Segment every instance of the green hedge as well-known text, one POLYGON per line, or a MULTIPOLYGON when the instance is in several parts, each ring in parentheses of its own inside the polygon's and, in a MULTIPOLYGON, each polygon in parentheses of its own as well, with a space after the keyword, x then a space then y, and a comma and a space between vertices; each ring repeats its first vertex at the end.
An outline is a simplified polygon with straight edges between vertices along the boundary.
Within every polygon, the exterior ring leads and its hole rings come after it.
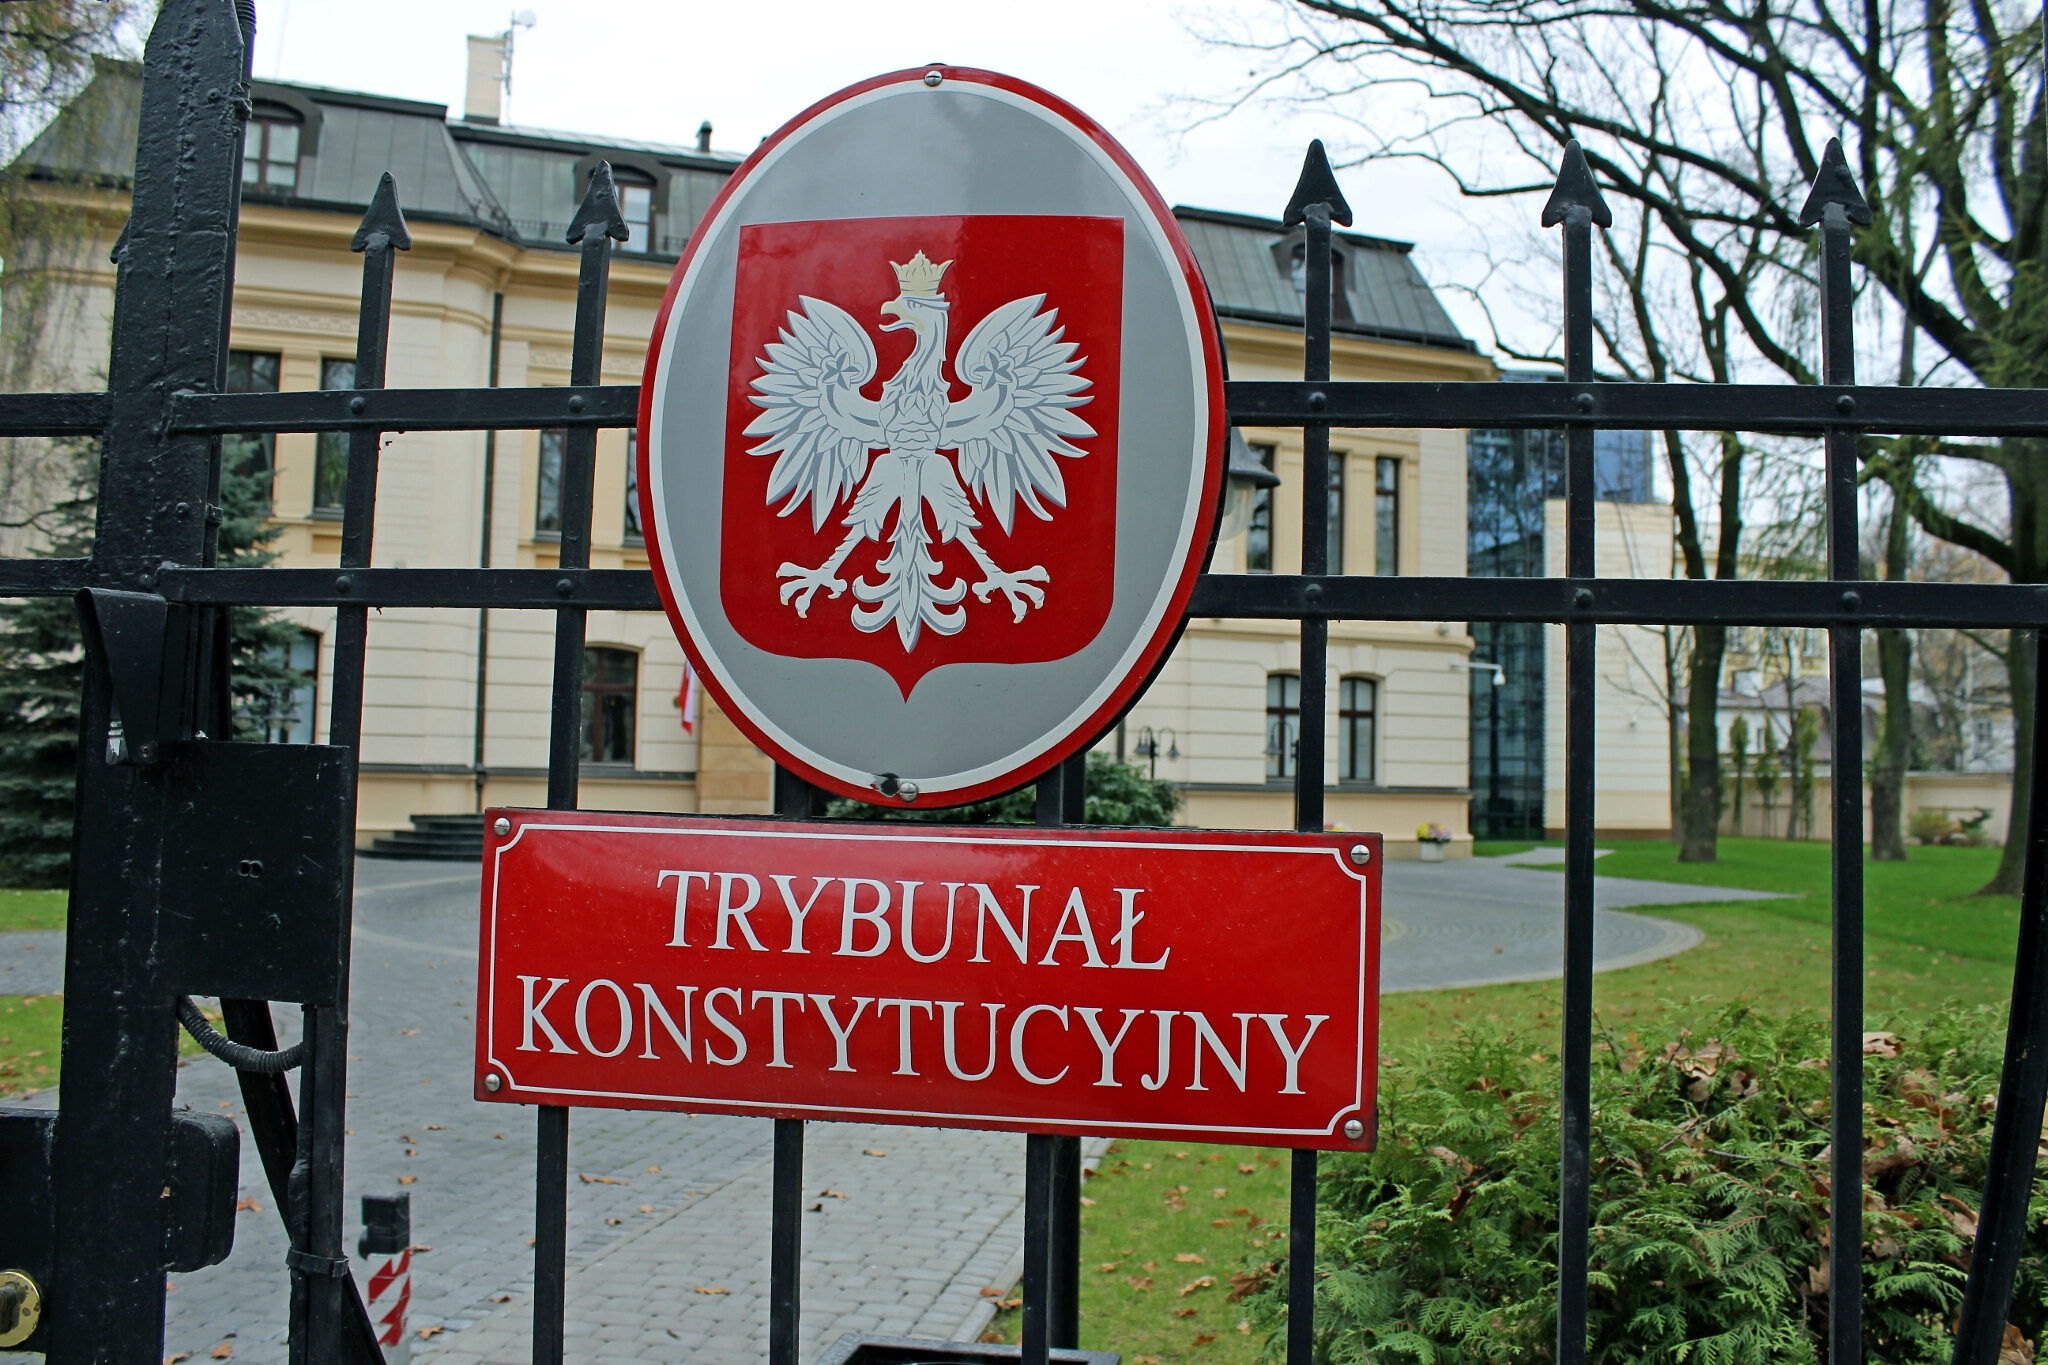
MULTIPOLYGON (((1826 1021, 1811 1015, 1777 1020, 1734 1009, 1673 1040, 1606 1037, 1596 1045, 1589 1334, 1593 1362, 1738 1364, 1826 1360, 1829 1107, 1826 1021)), ((1556 1045, 1511 1035, 1469 1038, 1420 1061, 1390 1064, 1382 1073, 1382 1139, 1377 1152, 1324 1158, 1319 1230, 1318 1358, 1334 1362, 1539 1362, 1553 1359, 1559 1133, 1556 1045)), ((2003 1045, 2003 1011, 1951 1008, 1867 1039, 1864 1288, 1868 1362, 1945 1362, 1975 1233, 2003 1045)), ((2044 1189, 2037 1178, 2006 1359, 2030 1359, 2048 1312, 2044 1189)), ((1255 1323, 1276 1330, 1285 1322, 1285 1267, 1274 1262, 1241 1275, 1255 1323)), ((1285 1332, 1275 1330, 1268 1356, 1280 1356, 1285 1332)))

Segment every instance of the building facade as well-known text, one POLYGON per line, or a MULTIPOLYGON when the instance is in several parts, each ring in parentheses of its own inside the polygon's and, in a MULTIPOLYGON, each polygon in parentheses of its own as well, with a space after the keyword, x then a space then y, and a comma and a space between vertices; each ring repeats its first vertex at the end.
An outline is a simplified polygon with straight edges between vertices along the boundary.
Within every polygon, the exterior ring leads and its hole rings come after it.
MULTIPOLYGON (((228 385, 237 390, 350 387, 360 266, 349 241, 381 173, 392 171, 414 241, 396 270, 387 377, 392 387, 567 384, 578 255, 561 240, 594 165, 610 162, 632 236, 613 260, 602 383, 634 383, 677 253, 739 158, 713 149, 708 125, 692 145, 631 142, 504 125, 490 80, 475 80, 462 118, 439 105, 258 80, 248 133, 228 385)), ((1332 625, 1327 678, 1301 679, 1297 630, 1284 623, 1195 620, 1149 692, 1102 745, 1183 788, 1188 822, 1221 827, 1288 826, 1302 686, 1327 687, 1329 820, 1346 828, 1384 830, 1391 854, 1413 853, 1417 825, 1434 821, 1467 840, 1470 634, 1460 622, 1332 625)), ((369 633, 358 832, 366 841, 424 815, 544 801, 553 613, 390 609, 374 614, 369 633)), ((588 807, 736 813, 769 809, 771 767, 706 698, 685 728, 683 653, 660 614, 592 612, 587 627, 582 803, 588 807)), ((558 561, 562 432, 391 433, 382 452, 373 559, 395 567, 549 567, 558 561)), ((84 228, 56 272, 62 310, 16 308, 30 282, 9 271, 6 320, 76 388, 101 383, 114 276, 106 256, 125 219, 140 71, 108 60, 79 100, 24 152, 22 169, 84 228)), ((1333 431, 1331 570, 1350 573, 1456 575, 1466 571, 1466 441, 1463 432, 1333 431)), ((1400 243, 1339 232, 1334 373, 1340 379, 1488 381, 1496 371, 1453 326, 1400 243)), ((1301 367, 1300 236, 1265 218, 1176 209, 1217 303, 1233 377, 1298 378, 1301 367)), ((346 438, 256 434, 225 439, 224 459, 268 478, 280 564, 313 567, 338 563, 346 438)), ((1279 481, 1214 558, 1216 572, 1298 572, 1302 453, 1299 429, 1242 433, 1279 481)), ((628 431, 599 434, 592 566, 646 568, 628 431)), ((291 611, 300 634, 288 660, 302 680, 264 719, 274 741, 325 739, 333 612, 291 611)))

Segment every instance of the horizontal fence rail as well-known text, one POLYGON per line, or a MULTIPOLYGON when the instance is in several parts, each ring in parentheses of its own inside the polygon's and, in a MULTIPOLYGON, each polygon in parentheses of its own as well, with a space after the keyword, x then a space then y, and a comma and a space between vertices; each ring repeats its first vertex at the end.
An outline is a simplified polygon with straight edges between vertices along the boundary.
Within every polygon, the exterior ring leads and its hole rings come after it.
MULTIPOLYGON (((1532 428, 1721 431, 1790 435, 1845 431, 1878 435, 1993 437, 2034 434, 2048 427, 2048 390, 1903 388, 1897 386, 1607 383, 1603 384, 1331 381, 1229 381, 1224 388, 1229 419, 1234 425, 1389 427, 1413 429, 1532 428)), ((391 432, 633 427, 638 421, 639 385, 591 385, 527 388, 419 388, 370 391, 312 390, 271 393, 173 393, 166 402, 164 429, 169 434, 308 433, 372 430, 391 432)), ((0 436, 97 436, 106 429, 111 409, 105 393, 0 394, 0 436)))

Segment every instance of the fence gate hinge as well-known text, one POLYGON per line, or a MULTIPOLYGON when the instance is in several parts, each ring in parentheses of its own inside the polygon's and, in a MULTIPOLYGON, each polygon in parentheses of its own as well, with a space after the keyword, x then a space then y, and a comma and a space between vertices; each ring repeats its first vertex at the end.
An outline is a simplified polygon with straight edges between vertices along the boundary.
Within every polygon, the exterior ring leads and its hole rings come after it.
POLYGON ((106 740, 105 758, 108 763, 147 766, 159 761, 164 743, 182 737, 186 676, 190 646, 190 607, 155 594, 90 588, 81 590, 75 599, 85 634, 107 671, 113 698, 113 712, 106 740))

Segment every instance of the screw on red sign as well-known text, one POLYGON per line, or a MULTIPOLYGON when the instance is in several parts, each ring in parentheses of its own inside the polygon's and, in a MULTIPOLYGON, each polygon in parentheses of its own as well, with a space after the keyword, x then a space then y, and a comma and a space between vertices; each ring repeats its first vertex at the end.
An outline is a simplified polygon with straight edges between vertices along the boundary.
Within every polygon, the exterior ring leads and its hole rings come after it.
POLYGON ((475 1097, 482 1101, 667 1109, 1352 1149, 1373 1145, 1380 866, 1376 836, 1190 831, 880 828, 506 810, 512 831, 485 846, 475 1097))

